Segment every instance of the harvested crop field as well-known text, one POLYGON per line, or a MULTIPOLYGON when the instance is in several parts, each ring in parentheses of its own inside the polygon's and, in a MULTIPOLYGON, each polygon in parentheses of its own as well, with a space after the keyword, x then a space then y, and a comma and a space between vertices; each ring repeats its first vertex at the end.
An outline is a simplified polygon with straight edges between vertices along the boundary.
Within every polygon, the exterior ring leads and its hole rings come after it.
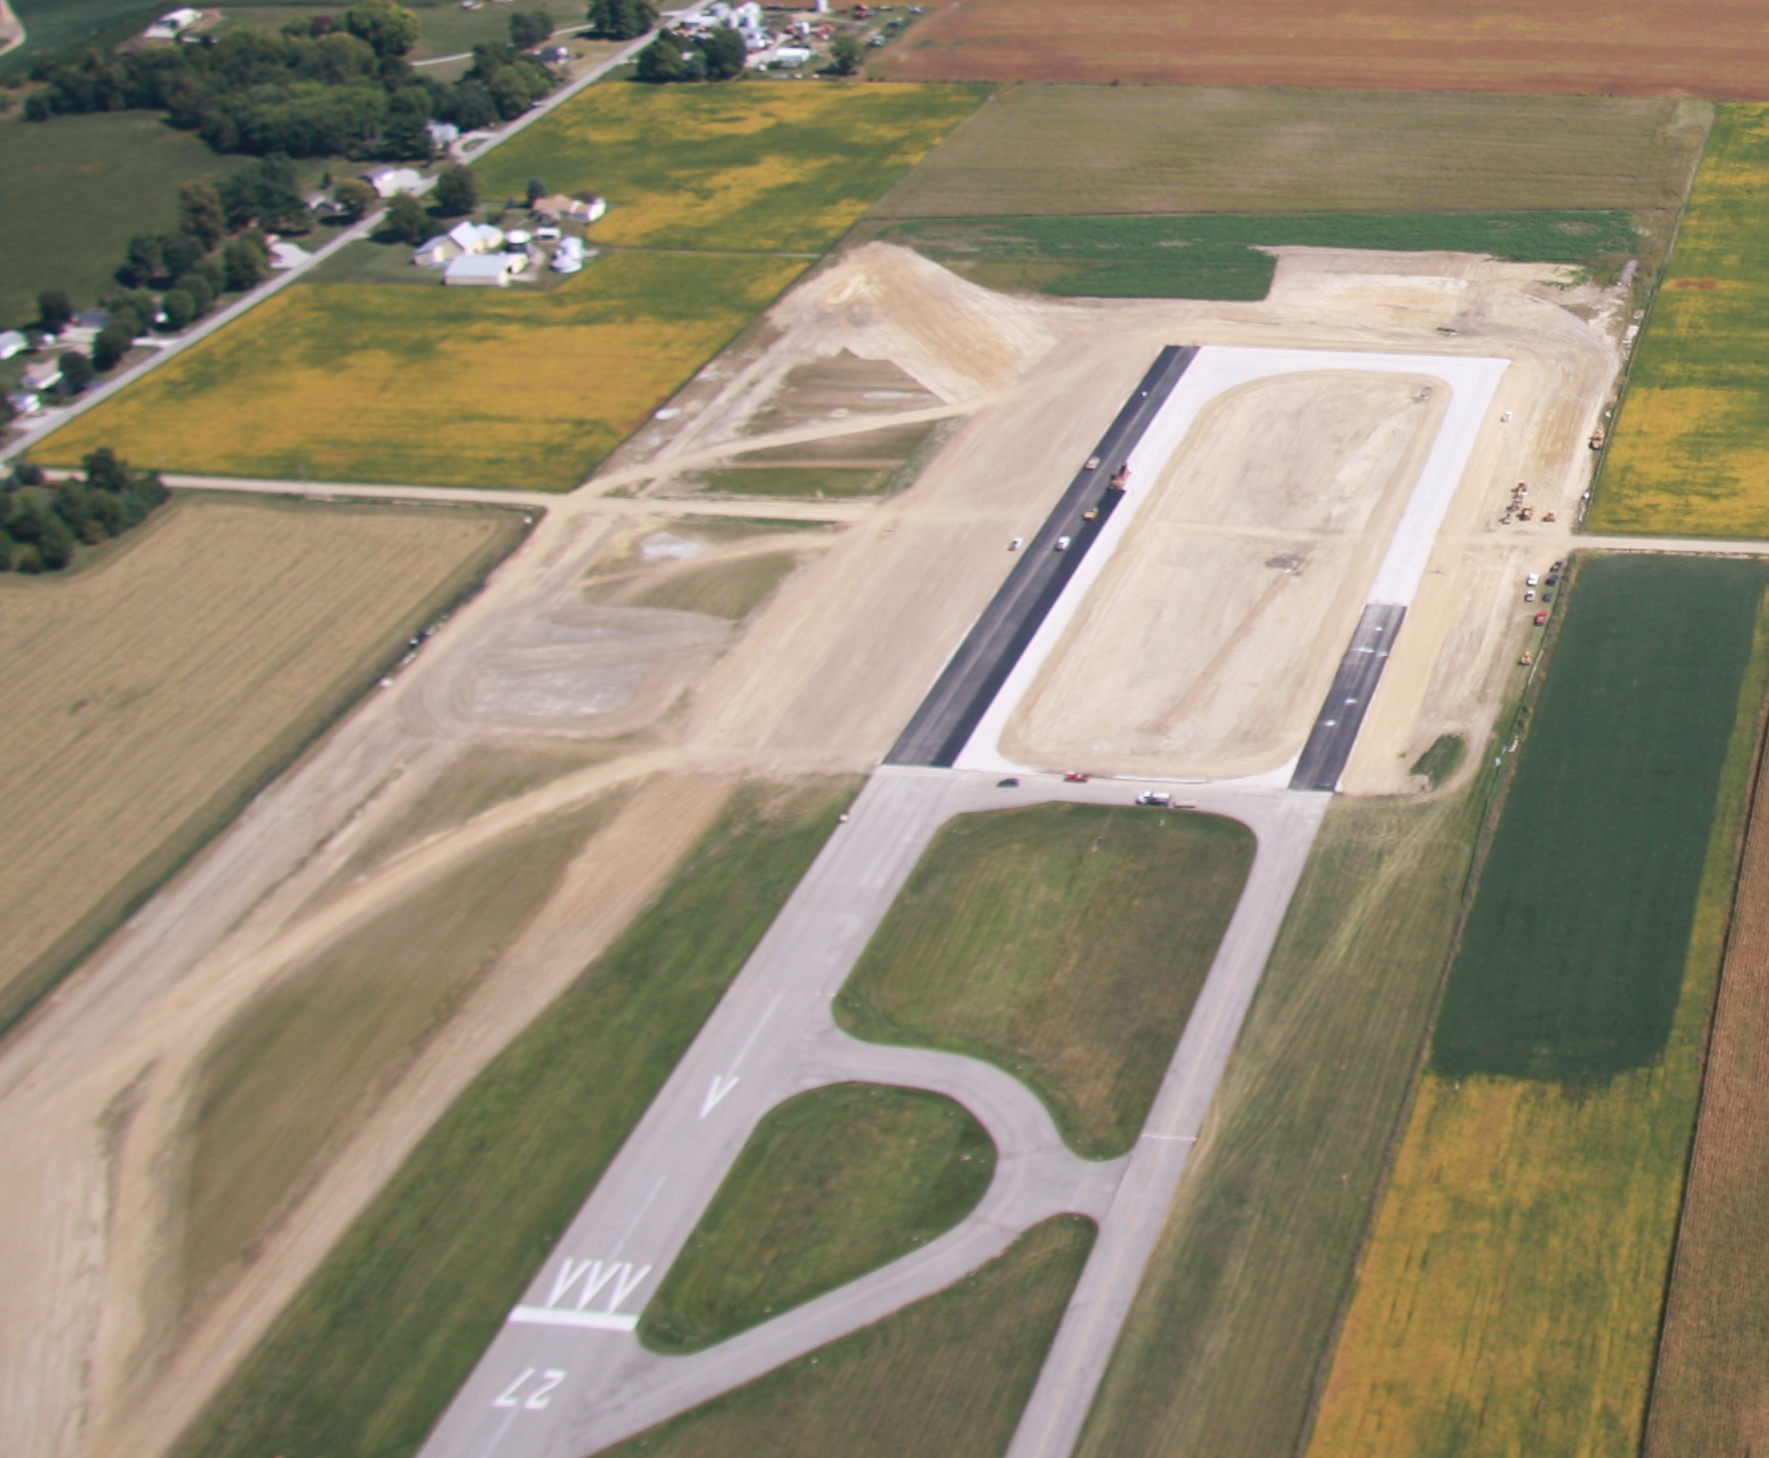
POLYGON ((594 242, 626 246, 821 253, 984 98, 981 87, 806 85, 794 82, 747 81, 741 86, 658 86, 611 84, 589 87, 489 155, 476 169, 484 196, 519 195, 535 176, 560 193, 593 188, 610 202, 609 214, 591 229, 594 242))
POLYGON ((1685 215, 1667 279, 1653 306, 1598 482, 1587 524, 1592 530, 1729 537, 1769 535, 1769 363, 1763 344, 1769 333, 1769 262, 1758 242, 1769 228, 1769 197, 1760 185, 1769 161, 1769 106, 1721 106, 1685 215))
POLYGON ((1225 6, 1201 0, 1164 0, 1142 5, 1112 0, 1080 7, 1044 0, 969 0, 932 13, 873 66, 878 73, 901 80, 1122 82, 1607 94, 1762 98, 1769 90, 1769 40, 1756 7, 1741 0, 1723 4, 1664 6, 1645 0, 1576 0, 1548 9, 1519 0, 1488 0, 1449 9, 1408 0, 1374 0, 1353 10, 1280 0, 1225 6))
POLYGON ((1594 96, 1509 97, 1439 93, 1350 92, 1183 87, 1033 86, 1004 88, 880 200, 867 220, 1198 213, 1242 214, 1668 210, 1680 207, 1712 110, 1704 104, 1594 96))
POLYGON ((1678 1458, 1691 1454, 1747 1454, 1762 1446, 1769 1403, 1769 1332, 1762 1315, 1769 1307, 1769 1247, 1763 1239, 1763 1212, 1769 1205, 1769 878, 1769 796, 1761 779, 1760 775, 1711 1039, 1701 1109, 1654 1381, 1644 1451, 1651 1458, 1678 1458))
POLYGON ((1069 1144, 1087 1158, 1113 1157, 1132 1148, 1225 931, 1252 862, 1254 837, 1241 823, 1213 815, 1055 804, 958 817, 935 837, 838 997, 836 1017, 852 1033, 875 1041, 936 1047, 993 1062, 1025 1081, 1046 1102, 1069 1144))
POLYGON ((1060 1216, 1033 1227, 996 1258, 952 1286, 610 1449, 597 1458, 845 1458, 997 1458, 1005 1451, 1094 1241, 1094 1224, 1082 1216, 1060 1216))
POLYGON ((1572 1452, 1623 1458, 1638 1451, 1751 775, 1757 745, 1769 634, 1762 619, 1763 563, 1621 557, 1588 563, 1578 572, 1531 727, 1479 882, 1438 1025, 1432 1066, 1423 1079, 1367 1247, 1308 1451, 1314 1457, 1572 1452), (1683 626, 1693 612, 1724 648, 1708 649, 1683 626), (1617 716, 1614 696, 1625 689, 1631 723, 1617 716))
POLYGON ((562 287, 538 295, 509 290, 307 285, 286 290, 48 438, 33 454, 48 464, 72 464, 98 445, 110 445, 136 464, 160 469, 248 477, 554 489, 572 488, 648 414, 793 280, 804 264, 786 259, 619 254, 599 261, 562 287))
POLYGON ((5 616, 9 728, 0 757, 0 855, 9 869, 0 899, 0 1024, 11 1020, 143 895, 225 822, 252 791, 335 715, 410 634, 486 571, 521 536, 520 518, 512 513, 179 497, 91 569, 63 578, 0 578, 0 610, 5 616))

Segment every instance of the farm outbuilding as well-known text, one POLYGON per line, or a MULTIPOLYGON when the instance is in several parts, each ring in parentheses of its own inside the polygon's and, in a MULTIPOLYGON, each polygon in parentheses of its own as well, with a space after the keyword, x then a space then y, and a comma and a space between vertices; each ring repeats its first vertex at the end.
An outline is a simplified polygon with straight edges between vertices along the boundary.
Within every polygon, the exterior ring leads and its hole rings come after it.
POLYGON ((506 287, 512 276, 526 266, 527 256, 501 253, 462 255, 449 264, 444 275, 444 285, 459 286, 506 287))

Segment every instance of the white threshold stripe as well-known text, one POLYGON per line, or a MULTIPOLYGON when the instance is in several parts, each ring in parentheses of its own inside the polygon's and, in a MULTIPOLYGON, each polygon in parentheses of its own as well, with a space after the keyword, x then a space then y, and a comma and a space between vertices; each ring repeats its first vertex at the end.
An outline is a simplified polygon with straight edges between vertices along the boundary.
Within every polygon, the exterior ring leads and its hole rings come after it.
POLYGON ((612 1313, 520 1305, 512 1310, 507 1319, 511 1323, 560 1326, 611 1331, 629 1332, 635 1329, 639 1318, 636 1314, 612 1313))

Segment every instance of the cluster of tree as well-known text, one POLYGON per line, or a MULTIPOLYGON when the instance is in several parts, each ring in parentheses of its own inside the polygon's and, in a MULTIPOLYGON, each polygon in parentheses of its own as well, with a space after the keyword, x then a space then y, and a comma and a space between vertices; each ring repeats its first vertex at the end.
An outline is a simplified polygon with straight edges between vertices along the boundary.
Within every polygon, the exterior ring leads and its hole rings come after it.
POLYGON ((478 205, 477 181, 469 168, 456 164, 442 170, 432 196, 432 205, 429 209, 416 197, 402 192, 391 200, 380 232, 387 238, 415 245, 423 242, 436 232, 437 220, 463 216, 473 211, 478 205))
POLYGON ((135 326, 127 338, 137 337, 162 312, 168 329, 179 330, 207 312, 223 292, 245 292, 269 276, 269 249, 259 221, 282 228, 305 217, 305 208, 295 184, 294 170, 287 159, 272 158, 224 182, 220 189, 206 183, 188 184, 180 192, 180 228, 176 233, 134 236, 115 275, 126 291, 108 301, 113 317, 95 343, 93 364, 108 369, 129 347, 100 357, 100 345, 123 319, 135 326), (161 294, 156 309, 151 290, 161 294), (230 238, 230 228, 244 229, 230 238))
MULTIPOLYGON (((26 119, 43 121, 54 114, 143 109, 164 111, 173 125, 197 132, 216 152, 295 157, 342 156, 359 159, 428 160, 434 151, 426 123, 442 119, 469 130, 517 115, 551 90, 555 79, 543 64, 517 46, 476 47, 474 71, 452 86, 418 76, 402 58, 419 37, 418 18, 393 0, 361 0, 346 13, 342 30, 324 16, 291 20, 277 35, 243 27, 203 41, 113 55, 90 49, 37 62, 32 77, 45 85, 26 100, 26 119)), ((541 10, 511 17, 512 34, 527 34, 547 19, 541 10)))
POLYGON ((509 20, 509 29, 512 47, 528 50, 542 46, 550 39, 554 28, 551 14, 542 8, 531 11, 513 13, 509 20))
POLYGON ((743 73, 748 51, 741 33, 732 27, 716 27, 702 37, 692 38, 667 30, 638 54, 637 75, 641 81, 657 83, 697 80, 722 81, 734 79, 743 73))
POLYGON ((0 486, 0 570, 30 573, 60 570, 72 561, 78 544, 95 545, 133 528, 169 496, 157 473, 133 469, 106 447, 84 457, 84 478, 50 483, 39 467, 20 463, 0 486))
POLYGON ((659 12, 651 0, 591 0, 588 16, 593 33, 602 38, 614 40, 631 40, 642 36, 657 23, 659 12))

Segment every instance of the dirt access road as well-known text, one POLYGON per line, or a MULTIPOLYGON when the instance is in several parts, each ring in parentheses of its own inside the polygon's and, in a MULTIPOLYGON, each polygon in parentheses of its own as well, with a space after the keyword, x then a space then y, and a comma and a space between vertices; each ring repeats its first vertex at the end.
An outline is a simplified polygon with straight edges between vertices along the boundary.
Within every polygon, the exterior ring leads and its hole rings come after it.
MULTIPOLYGON (((1286 252, 1265 303, 1056 302, 991 295, 902 250, 871 244, 819 271, 775 307, 771 345, 752 360, 716 360, 695 384, 694 409, 646 431, 644 450, 555 505, 482 594, 112 941, 0 1053, 0 1215, 10 1235, 0 1254, 0 1426, 21 1458, 157 1454, 165 1449, 461 1085, 624 923, 718 806, 734 775, 851 772, 876 765, 1006 570, 1008 538, 1031 533, 1159 347, 1170 342, 1504 356, 1514 361, 1495 403, 1515 418, 1483 435, 1384 687, 1395 713, 1373 712, 1347 786, 1405 790, 1405 754, 1445 725, 1476 733, 1489 721, 1518 630, 1510 580, 1532 553, 1562 554, 1560 538, 1494 526, 1501 486, 1528 477, 1545 501, 1576 501, 1588 469, 1578 441, 1601 406, 1616 360, 1612 298, 1546 271, 1461 257, 1286 252), (183 1315, 169 1314, 158 1278, 171 1261, 194 1070, 228 1020, 291 967, 481 849, 620 784, 639 791, 582 859, 530 938, 502 961, 423 1058, 374 1106, 234 1283, 183 1315), (515 699, 460 715, 461 689, 578 605, 585 571, 702 534, 709 562, 719 549, 694 501, 652 499, 689 467, 767 443, 752 424, 800 366, 842 352, 892 362, 942 403, 933 412, 964 423, 908 493, 870 506, 829 508, 841 520, 742 628, 639 674, 626 698, 586 676, 575 717, 553 700, 542 724, 515 699), (521 749, 557 739, 593 746, 601 759, 336 882, 358 847, 423 798, 439 767, 468 746, 521 749), (1436 583, 1449 610, 1434 624, 1427 607, 1436 583)), ((859 400, 795 430, 845 436, 893 419, 892 402, 859 400)), ((1233 576, 1266 567, 1204 559, 1196 570, 1233 576)))

